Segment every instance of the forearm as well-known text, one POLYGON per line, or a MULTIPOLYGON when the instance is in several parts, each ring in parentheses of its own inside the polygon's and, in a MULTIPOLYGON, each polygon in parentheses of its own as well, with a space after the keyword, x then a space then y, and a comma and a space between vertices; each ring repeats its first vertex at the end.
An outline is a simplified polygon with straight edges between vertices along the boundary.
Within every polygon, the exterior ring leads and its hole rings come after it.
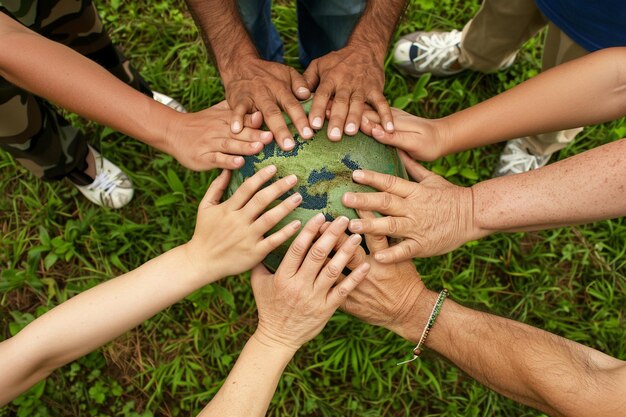
POLYGON ((626 181, 626 138, 618 141, 596 148, 539 169, 518 175, 496 178, 479 183, 472 187, 473 199, 473 227, 482 235, 500 231, 512 232, 516 231, 539 230, 555 227, 587 223, 626 215, 626 201, 625 197, 626 181))
POLYGON ((391 37, 394 32, 400 17, 405 9, 407 0, 369 0, 363 13, 352 33, 348 41, 348 46, 353 46, 359 48, 364 48, 370 52, 382 66, 386 55, 391 37))
POLYGON ((233 368, 217 394, 199 415, 199 417, 217 416, 222 417, 244 417, 265 416, 271 400, 284 369, 291 359, 295 351, 268 345, 255 333, 246 344, 233 368))
POLYGON ((543 73, 499 95, 467 109, 438 120, 437 124, 444 130, 445 143, 443 155, 519 137, 588 125, 615 119, 626 115, 626 48, 612 48, 593 53, 580 59, 561 65, 543 73))
MULTIPOLYGON (((517 401, 541 410, 551 415, 583 416, 596 415, 623 415, 626 404, 623 394, 623 388, 626 381, 626 363, 590 348, 533 327, 521 323, 462 307, 450 300, 446 300, 428 337, 426 346, 444 356, 481 383, 502 394, 517 401)), ((398 333, 415 343, 423 330, 418 324, 398 333)), ((423 297, 422 310, 430 310, 436 297, 435 293, 428 291, 428 295, 423 297)))
POLYGON ((4 404, 51 373, 55 369, 90 352, 143 322, 158 312, 180 300, 192 292, 218 278, 189 267, 190 261, 184 245, 170 251, 146 263, 139 268, 78 295, 35 320, 14 337, 0 344, 0 399, 0 405, 4 404))
POLYGON ((230 83, 230 75, 234 69, 241 65, 245 58, 260 58, 245 28, 241 19, 236 0, 186 0, 191 13, 203 37, 207 48, 214 58, 217 66, 226 84, 230 83))
POLYGON ((176 112, 158 103, 122 82, 99 65, 68 48, 56 42, 51 41, 27 29, 0 12, 0 75, 15 85, 51 101, 64 108, 84 117, 115 129, 164 151, 166 126, 176 112))

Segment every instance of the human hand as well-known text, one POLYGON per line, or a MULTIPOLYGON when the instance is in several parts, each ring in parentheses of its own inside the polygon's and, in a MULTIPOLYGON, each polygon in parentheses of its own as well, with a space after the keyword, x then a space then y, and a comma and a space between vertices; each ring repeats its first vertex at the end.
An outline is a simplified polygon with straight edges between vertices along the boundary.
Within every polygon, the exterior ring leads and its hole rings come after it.
POLYGON ((230 122, 233 113, 225 100, 207 109, 194 113, 174 113, 165 135, 167 143, 164 151, 175 157, 182 166, 197 171, 211 170, 215 168, 232 169, 238 169, 243 165, 244 161, 241 155, 251 155, 256 154, 262 150, 264 145, 272 141, 272 132, 258 130, 262 125, 262 115, 258 112, 245 116, 243 129, 237 134, 230 132, 230 122))
POLYGON ((263 60, 257 57, 247 58, 231 71, 224 72, 223 77, 226 93, 226 97, 233 110, 231 129, 233 133, 239 133, 244 125, 244 115, 257 110, 261 111, 265 123, 273 134, 280 148, 284 150, 291 150, 295 145, 292 135, 288 128, 283 116, 282 109, 287 113, 302 138, 308 139, 314 136, 299 100, 307 99, 310 95, 310 90, 304 78, 294 69, 282 64, 263 60))
MULTIPOLYGON (((370 264, 370 270, 365 278, 348 296, 341 309, 346 312, 370 324, 387 328, 399 334, 408 325, 420 321, 416 314, 421 315, 422 300, 426 294, 424 284, 411 261, 405 261, 389 264, 381 264, 370 254, 383 251, 390 247, 386 236, 366 235, 365 239, 370 255, 366 255, 365 251, 359 247, 346 267, 351 269, 364 263, 370 264)), ((365 211, 358 211, 359 215, 365 219, 375 219, 373 213, 365 211)), ((336 246, 342 245, 348 237, 342 237, 336 246)), ((328 223, 321 227, 324 231, 328 227, 328 223)))
POLYGON ((391 108, 395 129, 392 133, 385 131, 381 124, 380 117, 375 111, 366 111, 363 115, 361 123, 361 129, 364 133, 373 137, 378 141, 405 151, 416 160, 427 161, 432 161, 446 155, 447 143, 446 126, 442 119, 426 119, 415 116, 396 108, 391 108))
POLYGON ((199 205, 195 231, 191 240, 185 245, 190 263, 204 274, 213 276, 217 279, 249 270, 263 260, 270 252, 289 239, 300 228, 300 221, 293 221, 265 239, 264 235, 288 214, 300 204, 302 198, 299 193, 295 193, 270 210, 263 212, 267 207, 296 184, 297 180, 295 174, 281 179, 262 189, 260 188, 276 173, 276 167, 271 165, 262 169, 244 182, 230 199, 220 204, 220 200, 229 183, 230 172, 225 170, 213 182, 199 205))
POLYGON ((390 133, 394 131, 393 115, 383 94, 384 80, 384 73, 382 65, 366 48, 355 46, 347 46, 339 50, 313 60, 303 75, 311 88, 316 88, 311 109, 309 113, 309 120, 312 127, 317 130, 322 127, 329 101, 333 100, 329 121, 327 134, 330 140, 336 141, 340 140, 344 131, 349 135, 353 135, 358 132, 364 110, 365 103, 371 104, 379 114, 386 131, 390 133))
POLYGON ((252 286, 258 309, 259 321, 254 337, 271 346, 295 350, 319 334, 334 312, 368 273, 369 267, 368 263, 353 264, 353 272, 335 286, 344 268, 359 246, 362 238, 358 235, 346 236, 344 232, 348 224, 348 219, 344 217, 336 219, 312 246, 312 243, 324 222, 324 216, 319 214, 310 220, 291 245, 275 275, 270 274, 264 267, 258 266, 252 272, 252 286), (328 256, 336 246, 336 254, 328 261, 328 256), (341 238, 343 243, 336 245, 341 238))
POLYGON ((409 174, 418 182, 414 183, 399 178, 370 171, 353 171, 353 179, 358 183, 370 186, 382 192, 374 193, 345 193, 342 200, 345 206, 357 209, 376 211, 388 217, 351 220, 349 228, 351 232, 391 236, 405 239, 396 245, 379 251, 374 251, 376 261, 387 264, 410 259, 414 257, 427 257, 446 253, 469 241, 484 237, 487 233, 475 226, 473 218, 473 202, 472 189, 456 186, 419 165, 403 152, 399 153, 409 174))

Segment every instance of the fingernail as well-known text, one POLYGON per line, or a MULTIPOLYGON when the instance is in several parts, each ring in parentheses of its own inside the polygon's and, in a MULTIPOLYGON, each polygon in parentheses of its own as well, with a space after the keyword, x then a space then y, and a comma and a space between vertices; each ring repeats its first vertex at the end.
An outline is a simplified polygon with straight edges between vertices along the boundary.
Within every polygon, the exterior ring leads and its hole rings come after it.
POLYGON ((338 139, 341 137, 341 132, 339 128, 336 127, 332 129, 330 133, 330 137, 338 139))
POLYGON ((321 223, 325 221, 325 217, 323 213, 317 213, 313 218, 314 223, 321 223))
POLYGON ((235 165, 239 166, 239 165, 243 164, 244 160, 244 158, 239 156, 240 157, 235 157, 234 160, 235 165))
POLYGON ((362 222, 357 220, 351 220, 350 223, 349 229, 354 232, 357 232, 361 230, 362 228, 362 222))
POLYGON ((374 256, 375 260, 380 261, 378 262, 383 262, 385 259, 385 255, 381 253, 376 253, 374 256))
POLYGON ((304 87, 301 87, 296 90, 297 95, 298 94, 308 94, 309 92, 309 90, 308 89, 304 87))
POLYGON ((351 244, 356 245, 358 245, 361 241, 361 236, 358 234, 353 234, 349 239, 351 244))
POLYGON ((301 221, 299 220, 295 220, 290 223, 290 227, 295 228, 293 229, 298 229, 301 225, 301 221))
POLYGON ((308 138, 312 137, 314 133, 311 128, 307 127, 303 128, 303 137, 308 138))
POLYGON ((298 203, 302 201, 302 196, 298 193, 296 193, 291 196, 292 202, 297 203, 298 203))
POLYGON ((253 142, 255 143, 251 143, 250 145, 252 149, 256 150, 260 148, 262 144, 259 142, 253 142))
POLYGON ((289 175, 286 179, 287 184, 291 185, 295 185, 297 182, 297 176, 295 175, 289 175))
POLYGON ((236 132, 239 132, 241 129, 241 125, 239 121, 234 121, 232 124, 232 130, 236 132))
POLYGON ((346 132, 351 133, 357 132, 356 131, 356 125, 353 123, 349 123, 346 127, 346 132))
POLYGON ((337 220, 337 224, 341 226, 345 226, 349 223, 349 219, 348 218, 344 216, 340 216, 337 220))
POLYGON ((293 149, 294 145, 295 147, 295 142, 291 139, 286 139, 283 141, 283 145, 284 149, 289 150, 293 149))
POLYGON ((387 130, 390 131, 390 132, 394 130, 394 126, 392 122, 387 122, 386 127, 387 130))
POLYGON ((365 273, 369 271, 371 266, 367 263, 364 263, 360 265, 358 269, 362 272, 365 273))
POLYGON ((275 165, 270 165, 265 168, 268 174, 272 174, 276 173, 277 169, 275 165))
POLYGON ((384 130, 378 127, 376 127, 372 129, 372 135, 375 137, 380 137, 384 136, 384 130))
POLYGON ((263 131, 265 132, 261 133, 260 138, 263 140, 268 140, 272 139, 273 136, 271 132, 267 131, 263 131))
POLYGON ((344 203, 348 204, 352 204, 355 202, 355 198, 353 194, 351 193, 345 193, 343 197, 343 199, 344 203))
POLYGON ((321 128, 322 126, 322 119, 319 117, 315 117, 312 123, 312 126, 317 129, 321 128))
POLYGON ((352 174, 353 179, 358 180, 362 179, 364 176, 364 175, 363 171, 359 170, 354 170, 352 174))

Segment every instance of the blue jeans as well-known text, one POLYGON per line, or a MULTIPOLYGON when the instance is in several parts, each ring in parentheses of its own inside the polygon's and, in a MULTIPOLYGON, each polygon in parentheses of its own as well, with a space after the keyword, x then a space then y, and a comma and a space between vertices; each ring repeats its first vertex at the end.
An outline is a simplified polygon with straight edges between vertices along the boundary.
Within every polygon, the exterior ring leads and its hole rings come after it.
MULTIPOLYGON (((367 0, 296 0, 297 8, 299 44, 299 59, 303 68, 307 67, 312 60, 331 52, 342 48, 346 43, 353 29, 364 10, 367 0)), ((284 62, 284 47, 277 30, 271 21, 271 0, 237 0, 242 20, 262 58, 271 61, 284 62)))

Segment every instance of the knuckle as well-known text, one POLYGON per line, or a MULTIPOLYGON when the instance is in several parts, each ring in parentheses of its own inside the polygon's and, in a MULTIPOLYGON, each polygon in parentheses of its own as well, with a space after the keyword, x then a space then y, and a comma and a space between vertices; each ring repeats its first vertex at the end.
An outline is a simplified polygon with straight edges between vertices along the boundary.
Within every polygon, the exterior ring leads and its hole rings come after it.
POLYGON ((391 175, 387 175, 383 177, 383 185, 385 188, 386 189, 391 189, 396 185, 397 181, 397 177, 395 177, 391 175))
POLYGON ((413 256, 411 248, 409 245, 404 245, 401 250, 404 258, 412 258, 413 256))
POLYGON ((381 201, 381 208, 384 209, 389 209, 392 205, 392 200, 391 195, 387 193, 383 193, 381 201))
POLYGON ((391 217, 389 217, 388 220, 388 230, 391 234, 395 234, 398 232, 399 228, 399 224, 398 219, 391 217))
POLYGON ((294 241, 292 245, 290 250, 293 255, 294 256, 299 258, 303 256, 305 254, 306 248, 302 243, 298 241, 294 241))
POLYGON ((337 286, 337 292, 339 296, 339 297, 343 298, 347 298, 347 297, 349 293, 348 289, 343 286, 339 286, 338 288, 337 286))
POLYGON ((316 262, 320 262, 326 259, 327 255, 326 251, 317 245, 314 245, 310 252, 311 259, 316 262))
POLYGON ((333 279, 337 278, 340 274, 341 272, 339 268, 334 264, 333 263, 329 263, 327 266, 327 273, 328 277, 333 279))

